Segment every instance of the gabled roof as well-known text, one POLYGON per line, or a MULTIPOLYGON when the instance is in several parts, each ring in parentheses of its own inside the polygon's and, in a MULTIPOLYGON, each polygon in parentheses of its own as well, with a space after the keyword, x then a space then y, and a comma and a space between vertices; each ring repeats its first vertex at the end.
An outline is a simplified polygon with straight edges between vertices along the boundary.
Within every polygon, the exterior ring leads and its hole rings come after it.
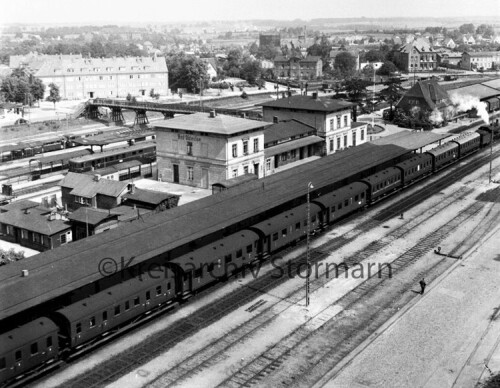
POLYGON ((266 129, 264 133, 264 144, 266 144, 285 139, 289 139, 292 137, 296 137, 302 135, 306 135, 312 132, 316 132, 315 128, 309 125, 294 119, 287 121, 282 121, 278 123, 273 124, 266 129))
POLYGON ((14 211, 21 210, 29 209, 38 207, 40 204, 34 201, 33 201, 25 199, 23 200, 15 201, 8 204, 0 207, 0 212, 14 211))
POLYGON ((431 110, 435 108, 440 108, 446 106, 450 104, 448 95, 446 91, 438 84, 436 80, 427 80, 418 82, 404 95, 402 99, 398 102, 397 107, 405 108, 409 99, 417 99, 424 100, 431 110))
POLYGON ((269 123, 241 118, 220 114, 218 114, 214 117, 210 117, 210 113, 203 113, 199 112, 193 114, 185 115, 166 120, 159 121, 154 124, 155 128, 161 130, 162 128, 200 132, 227 135, 231 135, 247 131, 262 129, 270 124, 269 123))
POLYGON ((59 219, 53 220, 49 220, 46 212, 34 207, 27 212, 19 210, 8 211, 0 214, 0 223, 15 226, 15 227, 50 236, 70 228, 70 224, 67 222, 59 219))
POLYGON ((427 40, 420 38, 406 44, 399 49, 400 52, 406 53, 410 54, 414 48, 419 52, 434 52, 434 51, 427 40))
POLYGON ((357 104, 337 99, 333 99, 328 97, 321 97, 315 98, 312 96, 291 96, 291 97, 279 99, 277 100, 264 103, 258 105, 265 107, 291 109, 305 110, 327 112, 334 112, 351 108, 357 104))
POLYGON ((100 179, 96 181, 93 176, 77 173, 69 172, 64 179, 60 182, 60 186, 72 189, 70 194, 87 198, 91 198, 98 194, 105 195, 113 197, 117 197, 127 189, 127 182, 123 182, 106 179, 100 179))
POLYGON ((87 207, 81 207, 67 216, 69 220, 78 222, 87 223, 90 225, 96 225, 105 220, 112 218, 117 219, 116 215, 112 214, 107 210, 93 208, 87 207))

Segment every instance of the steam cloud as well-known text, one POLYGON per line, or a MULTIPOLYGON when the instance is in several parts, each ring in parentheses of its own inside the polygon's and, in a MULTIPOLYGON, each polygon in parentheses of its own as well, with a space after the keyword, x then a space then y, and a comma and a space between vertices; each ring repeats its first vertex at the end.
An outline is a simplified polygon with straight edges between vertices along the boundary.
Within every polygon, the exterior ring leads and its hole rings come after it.
POLYGON ((482 102, 476 97, 468 95, 461 96, 461 95, 454 93, 450 95, 451 102, 453 103, 453 108, 455 112, 460 111, 464 112, 474 108, 476 109, 479 117, 487 124, 489 124, 489 116, 486 109, 486 103, 482 102))

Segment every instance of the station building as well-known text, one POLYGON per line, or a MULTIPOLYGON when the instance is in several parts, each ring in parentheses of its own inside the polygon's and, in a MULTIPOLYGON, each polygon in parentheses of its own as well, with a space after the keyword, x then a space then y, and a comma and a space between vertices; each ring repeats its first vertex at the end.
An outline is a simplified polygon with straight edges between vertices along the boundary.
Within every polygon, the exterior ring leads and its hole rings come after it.
POLYGON ((204 188, 208 188, 215 183, 246 174, 254 174, 258 177, 264 176, 264 130, 270 123, 211 113, 194 113, 155 123, 158 171, 158 178, 163 181, 204 188))
POLYGON ((367 141, 367 123, 356 122, 352 120, 355 115, 356 104, 329 97, 318 97, 317 93, 313 93, 312 96, 292 96, 261 104, 263 108, 263 115, 264 121, 270 122, 285 121, 294 119, 311 126, 316 129, 316 134, 324 140, 322 155, 328 155, 335 152, 352 146, 356 146, 367 141))
MULTIPOLYGON (((59 57, 46 60, 35 74, 46 85, 53 83, 59 87, 61 98, 66 99, 111 98, 126 97, 129 93, 133 96, 148 96, 151 90, 161 95, 168 95, 168 69, 164 57, 125 57, 103 58, 85 58, 73 57, 69 58, 59 57)), ((46 92, 47 96, 49 92, 48 86, 46 92)))

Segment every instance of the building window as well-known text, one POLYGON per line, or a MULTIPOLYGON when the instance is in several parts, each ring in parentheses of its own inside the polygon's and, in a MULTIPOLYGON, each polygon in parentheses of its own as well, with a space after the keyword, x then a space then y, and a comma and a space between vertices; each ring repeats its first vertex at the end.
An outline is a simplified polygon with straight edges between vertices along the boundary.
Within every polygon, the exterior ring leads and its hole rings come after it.
POLYGON ((248 174, 249 172, 249 167, 247 166, 243 166, 243 172, 244 174, 248 174))
POLYGON ((337 137, 337 149, 340 149, 341 147, 341 138, 339 137, 337 137))
POLYGON ((238 156, 237 151, 237 144, 233 144, 232 147, 232 155, 234 158, 238 156))
POLYGON ((353 131, 352 134, 352 145, 355 146, 356 146, 356 131, 353 131))
POLYGON ((189 181, 193 181, 194 180, 194 176, 193 167, 187 167, 187 178, 189 181))
POLYGON ((8 225, 6 225, 6 232, 7 234, 12 236, 13 234, 14 236, 14 228, 12 226, 8 225))
POLYGON ((334 119, 330 119, 330 130, 333 130, 334 128, 334 119))
POLYGON ((248 141, 246 140, 244 141, 243 142, 243 154, 246 155, 248 154, 248 141))
POLYGON ((259 150, 259 140, 257 137, 255 140, 254 138, 253 144, 254 152, 258 152, 259 150))
POLYGON ((346 115, 343 116, 344 120, 344 127, 348 126, 348 116, 346 115))
POLYGON ((296 150, 294 149, 295 150, 291 150, 291 158, 294 159, 296 158, 296 150))
POLYGON ((238 169, 233 169, 232 172, 232 176, 233 178, 238 176, 238 169))
POLYGON ((266 171, 269 171, 271 168, 271 159, 266 159, 266 171))
POLYGON ((193 143, 188 141, 187 144, 187 154, 189 155, 193 155, 193 143))
POLYGON ((22 239, 28 239, 28 231, 24 229, 21 229, 21 235, 22 239))
POLYGON ((282 161, 286 161, 287 159, 287 153, 282 153, 280 156, 280 160, 282 161))
POLYGON ((364 129, 362 129, 360 133, 360 140, 363 141, 364 139, 364 129))
POLYGON ((60 237, 61 244, 65 244, 67 242, 66 235, 67 234, 61 234, 60 237))
POLYGON ((347 147, 348 145, 348 137, 346 133, 344 136, 344 147, 347 147))
POLYGON ((335 150, 334 149, 334 140, 332 139, 331 138, 329 142, 330 150, 331 151, 335 150))
POLYGON ((340 128, 341 126, 341 116, 338 116, 336 117, 337 121, 337 128, 340 128))

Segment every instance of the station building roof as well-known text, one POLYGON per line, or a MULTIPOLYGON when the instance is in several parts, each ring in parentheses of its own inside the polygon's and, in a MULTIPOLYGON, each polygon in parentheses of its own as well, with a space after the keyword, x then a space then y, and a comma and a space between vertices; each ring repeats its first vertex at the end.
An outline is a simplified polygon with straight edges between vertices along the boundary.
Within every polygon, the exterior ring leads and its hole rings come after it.
POLYGON ((78 137, 72 140, 74 143, 82 145, 89 145, 102 146, 110 144, 142 138, 154 135, 154 131, 137 131, 123 130, 121 131, 117 131, 107 132, 103 134, 98 135, 89 137, 78 137))
POLYGON ((456 94, 464 96, 469 95, 473 97, 476 97, 482 100, 500 95, 500 90, 481 84, 475 84, 477 85, 472 85, 456 89, 449 90, 450 96, 456 94))
POLYGON ((448 134, 449 133, 441 134, 434 133, 427 131, 420 132, 406 131, 402 131, 397 133, 374 140, 372 143, 376 145, 385 145, 392 144, 396 146, 401 147, 410 151, 416 150, 420 148, 437 142, 452 135, 448 134))
POLYGON ((233 135, 238 133, 262 129, 270 125, 270 123, 259 121, 240 118, 221 114, 217 114, 213 117, 208 113, 197 112, 192 114, 176 117, 172 119, 156 122, 154 125, 156 130, 171 129, 198 132, 225 135, 233 135))
POLYGON ((350 102, 337 99, 333 99, 330 97, 318 97, 314 96, 294 96, 278 99, 274 101, 258 104, 265 108, 269 107, 270 108, 291 109, 315 111, 326 112, 334 112, 349 109, 357 104, 350 102))
POLYGON ((223 192, 162 212, 143 218, 141 222, 133 222, 118 228, 59 247, 5 266, 0 273, 0 295, 9 295, 9 298, 0 298, 0 320, 65 294, 102 278, 98 263, 104 258, 133 258, 133 264, 138 264, 178 247, 194 244, 201 238, 212 233, 219 233, 236 225, 249 226, 266 218, 279 206, 292 201, 306 201, 309 181, 315 186, 311 194, 315 199, 327 186, 335 189, 335 185, 356 174, 365 175, 375 167, 388 162, 399 159, 408 153, 408 149, 392 144, 379 145, 367 143, 333 154, 261 179, 251 181, 223 192), (29 276, 21 277, 24 269, 29 270, 29 276))

